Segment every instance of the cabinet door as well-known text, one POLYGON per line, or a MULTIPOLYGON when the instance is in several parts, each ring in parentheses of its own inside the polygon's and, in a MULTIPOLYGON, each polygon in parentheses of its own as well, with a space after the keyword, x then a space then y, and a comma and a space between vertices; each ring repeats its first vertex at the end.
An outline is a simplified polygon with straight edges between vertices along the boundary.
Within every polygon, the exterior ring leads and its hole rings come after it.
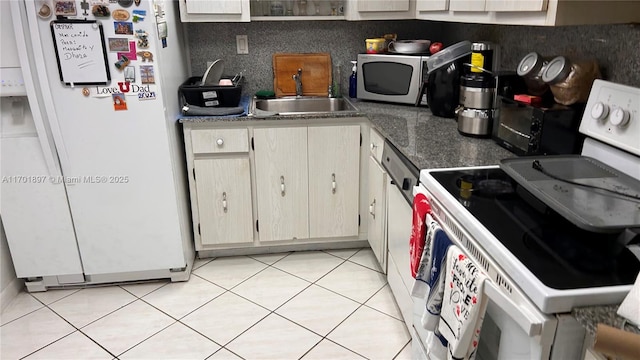
POLYGON ((214 245, 253 242, 250 172, 249 158, 231 158, 229 159, 195 159, 194 163, 201 238, 202 245, 214 245))
POLYGON ((486 0, 486 10, 489 11, 505 12, 530 11, 547 11, 547 0, 521 0, 517 1, 509 0, 486 0))
POLYGON ((409 11, 409 0, 394 0, 390 1, 386 0, 357 0, 358 10, 360 12, 378 12, 401 11, 409 11))
POLYGON ((242 2, 239 0, 185 0, 186 10, 189 14, 240 14, 242 11, 242 2))
POLYGON ((416 11, 445 11, 449 9, 449 0, 416 0, 416 11))
POLYGON ((308 128, 309 182, 309 230, 311 238, 326 237, 358 236, 359 172, 360 125, 351 126, 325 126, 308 128))
POLYGON ((386 260, 387 252, 386 229, 386 201, 387 173, 382 167, 373 157, 369 157, 369 169, 368 173, 369 187, 368 199, 369 203, 368 226, 368 241, 382 269, 386 274, 386 260))
POLYGON ((303 127, 285 128, 254 129, 254 136, 257 200, 258 205, 259 237, 260 241, 275 241, 309 237, 308 216, 308 170, 307 147, 307 128, 303 127))
POLYGON ((470 12, 475 11, 485 11, 486 0, 450 0, 450 10, 457 11, 466 11, 470 12))

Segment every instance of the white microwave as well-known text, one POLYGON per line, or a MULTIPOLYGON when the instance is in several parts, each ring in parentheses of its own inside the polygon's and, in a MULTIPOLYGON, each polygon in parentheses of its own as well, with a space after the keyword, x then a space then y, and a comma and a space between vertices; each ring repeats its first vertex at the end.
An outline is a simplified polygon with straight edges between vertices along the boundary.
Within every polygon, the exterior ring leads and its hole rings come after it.
POLYGON ((386 54, 358 54, 357 61, 357 98, 360 99, 409 104, 415 104, 421 94, 423 85, 423 68, 428 56, 416 55, 386 54))

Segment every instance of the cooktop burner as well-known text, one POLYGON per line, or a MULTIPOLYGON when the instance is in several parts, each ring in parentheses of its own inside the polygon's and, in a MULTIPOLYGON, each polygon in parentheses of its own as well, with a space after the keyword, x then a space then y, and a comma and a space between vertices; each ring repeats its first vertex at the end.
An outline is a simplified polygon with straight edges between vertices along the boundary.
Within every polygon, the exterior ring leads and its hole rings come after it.
POLYGON ((620 239, 621 233, 602 234, 587 231, 577 227, 553 210, 542 203, 499 168, 441 171, 435 171, 430 173, 449 193, 460 201, 477 220, 481 223, 524 265, 546 286, 560 290, 633 284, 640 269, 640 262, 620 239))

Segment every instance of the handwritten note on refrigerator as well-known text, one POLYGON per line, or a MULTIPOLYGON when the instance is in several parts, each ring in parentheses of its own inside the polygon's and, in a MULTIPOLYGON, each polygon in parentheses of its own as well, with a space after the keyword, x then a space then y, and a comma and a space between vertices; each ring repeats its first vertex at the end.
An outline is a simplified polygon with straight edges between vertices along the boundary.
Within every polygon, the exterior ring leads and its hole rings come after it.
POLYGON ((110 76, 104 35, 102 25, 96 21, 72 20, 57 20, 50 23, 61 82, 69 86, 80 85, 107 85, 110 81, 110 76))

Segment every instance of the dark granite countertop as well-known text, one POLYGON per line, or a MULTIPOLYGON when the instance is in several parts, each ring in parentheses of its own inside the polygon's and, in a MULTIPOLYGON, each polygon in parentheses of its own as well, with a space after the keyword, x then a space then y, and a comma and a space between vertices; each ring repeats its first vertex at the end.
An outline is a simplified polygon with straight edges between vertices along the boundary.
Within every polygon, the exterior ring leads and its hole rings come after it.
MULTIPOLYGON (((496 165, 501 159, 517 156, 501 147, 491 139, 483 139, 464 136, 458 133, 456 120, 433 116, 428 108, 357 100, 351 100, 358 109, 358 113, 315 115, 255 117, 250 116, 230 117, 180 117, 179 123, 236 122, 271 120, 289 120, 302 118, 368 117, 373 128, 390 141, 420 169, 469 166, 496 165)), ((629 325, 624 326, 624 319, 616 314, 617 306, 596 306, 573 309, 574 317, 593 334, 598 323, 604 323, 615 327, 629 329, 640 332, 637 328, 629 325)))
POLYGON ((501 159, 517 156, 501 147, 491 139, 485 139, 463 136, 457 130, 457 124, 455 119, 443 118, 432 115, 428 108, 405 105, 390 104, 355 100, 354 104, 370 119, 373 128, 390 141, 420 169, 467 166, 496 165, 501 159))
POLYGON ((463 136, 458 133, 456 120, 433 116, 428 108, 357 100, 351 100, 360 112, 343 114, 338 113, 318 115, 278 116, 255 117, 251 116, 229 117, 208 117, 204 116, 182 117, 178 120, 182 123, 230 122, 273 120, 289 120, 297 118, 327 118, 365 116, 369 118, 373 127, 378 131, 410 159, 419 169, 468 166, 491 165, 498 164, 501 159, 516 156, 500 146, 490 139, 482 139, 463 136))

